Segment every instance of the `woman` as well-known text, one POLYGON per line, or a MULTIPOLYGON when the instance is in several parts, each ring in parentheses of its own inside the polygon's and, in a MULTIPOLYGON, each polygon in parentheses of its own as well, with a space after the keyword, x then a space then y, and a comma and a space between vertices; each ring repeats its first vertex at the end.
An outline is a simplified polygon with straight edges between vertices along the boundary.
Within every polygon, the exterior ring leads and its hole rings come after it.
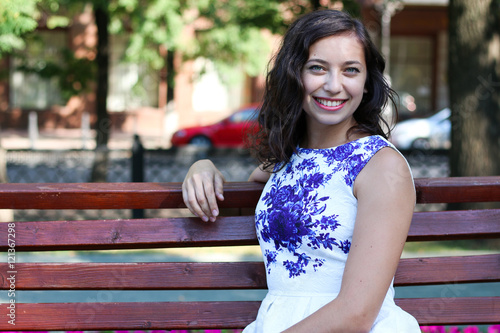
MULTIPOLYGON (((411 172, 405 159, 388 141, 383 129, 382 111, 394 94, 383 78, 385 62, 371 41, 363 25, 345 13, 331 10, 315 11, 302 17, 289 27, 267 77, 264 101, 259 114, 260 131, 256 138, 256 155, 262 164, 251 174, 249 181, 266 182, 265 187, 256 209, 256 230, 266 266, 269 291, 260 308, 256 321, 249 325, 244 332, 272 333, 277 332, 420 332, 419 325, 413 317, 395 305, 392 282, 407 235, 415 202, 415 193, 411 172)), ((223 176, 209 160, 195 162, 190 169, 183 184, 184 201, 190 210, 205 221, 215 221, 218 214, 217 200, 223 200, 223 176)))

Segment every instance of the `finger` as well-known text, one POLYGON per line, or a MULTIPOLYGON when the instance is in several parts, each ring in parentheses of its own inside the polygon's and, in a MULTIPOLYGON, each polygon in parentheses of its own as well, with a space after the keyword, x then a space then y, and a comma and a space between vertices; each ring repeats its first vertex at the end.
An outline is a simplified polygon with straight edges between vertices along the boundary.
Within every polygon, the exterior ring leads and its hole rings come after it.
POLYGON ((195 204, 192 193, 194 193, 191 188, 191 187, 186 180, 182 185, 182 195, 184 203, 189 210, 192 214, 198 216, 198 214, 196 211, 195 204))
MULTIPOLYGON (((215 196, 211 179, 210 181, 206 180, 204 182, 202 178, 198 180, 193 182, 195 199, 200 217, 205 221, 208 221, 211 216, 212 216, 211 211, 211 199, 215 196)), ((194 179, 198 178, 195 175, 194 179)))
POLYGON ((223 184, 225 180, 222 174, 217 174, 219 175, 216 175, 214 180, 215 192, 216 195, 219 200, 222 201, 224 200, 223 191, 223 184))
POLYGON ((183 183, 183 198, 186 205, 191 212, 195 215, 199 217, 204 221, 208 221, 208 218, 200 205, 199 196, 197 193, 196 186, 189 180, 183 183))
POLYGON ((213 182, 209 182, 204 184, 204 191, 207 202, 207 207, 203 206, 204 210, 204 211, 212 222, 214 222, 216 217, 219 215, 219 211, 217 201, 217 197, 213 182))

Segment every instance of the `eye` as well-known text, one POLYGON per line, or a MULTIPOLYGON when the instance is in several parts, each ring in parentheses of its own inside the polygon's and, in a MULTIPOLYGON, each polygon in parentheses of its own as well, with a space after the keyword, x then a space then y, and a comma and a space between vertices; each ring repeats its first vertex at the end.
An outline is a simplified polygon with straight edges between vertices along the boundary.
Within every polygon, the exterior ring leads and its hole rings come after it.
POLYGON ((347 69, 346 67, 346 72, 349 73, 353 74, 358 73, 360 73, 360 70, 358 68, 354 67, 348 67, 347 69))
POLYGON ((315 64, 308 66, 308 69, 312 71, 317 72, 324 70, 324 66, 323 68, 322 66, 315 64))

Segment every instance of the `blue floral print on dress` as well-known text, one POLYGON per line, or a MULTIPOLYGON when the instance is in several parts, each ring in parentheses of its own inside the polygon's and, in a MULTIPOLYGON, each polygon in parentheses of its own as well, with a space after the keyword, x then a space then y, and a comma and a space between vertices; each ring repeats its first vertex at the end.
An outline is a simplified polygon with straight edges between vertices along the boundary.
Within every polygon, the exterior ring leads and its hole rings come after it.
POLYGON ((366 159, 381 148, 387 146, 387 142, 377 136, 371 136, 368 142, 355 141, 330 149, 298 149, 298 156, 302 153, 308 155, 303 159, 293 157, 280 173, 274 173, 270 179, 271 185, 267 192, 261 199, 265 205, 265 209, 260 210, 256 216, 256 222, 259 240, 268 243, 273 246, 265 250, 264 256, 268 273, 272 270, 273 265, 280 264, 280 255, 286 251, 292 254, 292 260, 288 255, 281 263, 292 278, 305 274, 310 270, 317 271, 325 262, 326 258, 312 258, 307 248, 314 250, 323 249, 333 250, 337 248, 345 254, 349 253, 351 242, 347 239, 342 240, 335 237, 335 230, 341 226, 338 219, 338 215, 324 215, 328 199, 334 199, 329 196, 320 196, 316 189, 326 186, 333 174, 339 172, 343 177, 345 184, 351 187, 355 179, 366 163, 366 159), (333 168, 327 172, 321 171, 319 162, 333 168))

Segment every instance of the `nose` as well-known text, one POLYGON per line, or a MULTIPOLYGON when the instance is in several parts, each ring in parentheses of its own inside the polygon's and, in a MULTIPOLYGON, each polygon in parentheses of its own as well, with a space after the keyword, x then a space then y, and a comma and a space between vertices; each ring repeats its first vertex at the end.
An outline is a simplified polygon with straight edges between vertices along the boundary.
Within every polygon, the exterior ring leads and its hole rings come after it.
POLYGON ((334 95, 335 94, 339 93, 342 89, 342 77, 339 73, 335 72, 330 72, 329 74, 325 76, 324 89, 326 91, 334 95))

